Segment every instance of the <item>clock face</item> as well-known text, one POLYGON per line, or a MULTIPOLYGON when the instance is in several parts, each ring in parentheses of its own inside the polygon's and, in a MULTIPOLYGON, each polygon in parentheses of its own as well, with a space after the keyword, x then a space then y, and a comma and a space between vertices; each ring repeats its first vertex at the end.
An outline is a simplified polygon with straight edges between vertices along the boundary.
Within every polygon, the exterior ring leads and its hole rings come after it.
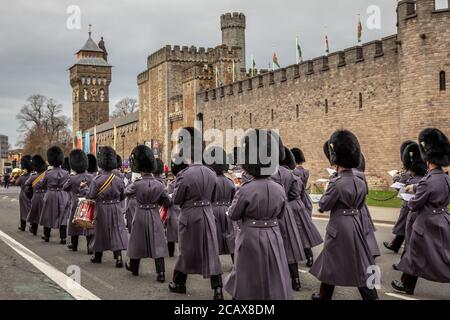
POLYGON ((91 95, 95 97, 96 96, 98 95, 98 90, 94 88, 93 87, 90 91, 91 95))

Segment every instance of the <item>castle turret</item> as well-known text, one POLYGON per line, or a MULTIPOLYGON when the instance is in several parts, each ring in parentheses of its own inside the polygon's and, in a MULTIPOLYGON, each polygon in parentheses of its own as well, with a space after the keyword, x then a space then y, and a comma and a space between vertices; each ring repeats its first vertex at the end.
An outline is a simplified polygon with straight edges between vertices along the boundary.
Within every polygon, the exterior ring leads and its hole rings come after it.
POLYGON ((446 78, 450 73, 450 55, 448 54, 450 46, 450 9, 436 9, 436 0, 403 0, 398 3, 398 39, 400 94, 399 100, 400 104, 400 140, 416 139, 420 131, 427 126, 438 127, 450 135, 450 124, 447 119, 450 111, 450 93, 446 83, 446 78))
POLYGON ((233 13, 228 13, 221 15, 222 44, 228 45, 229 48, 234 47, 239 47, 242 49, 240 57, 240 63, 238 64, 238 68, 246 68, 245 42, 245 37, 246 19, 244 14, 235 12, 233 13))

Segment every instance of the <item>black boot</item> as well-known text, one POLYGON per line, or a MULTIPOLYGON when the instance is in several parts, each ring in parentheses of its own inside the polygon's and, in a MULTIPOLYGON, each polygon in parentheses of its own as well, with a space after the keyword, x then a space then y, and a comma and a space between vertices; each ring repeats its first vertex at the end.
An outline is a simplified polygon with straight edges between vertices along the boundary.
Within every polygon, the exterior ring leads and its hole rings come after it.
POLYGON ((17 228, 21 231, 25 231, 26 227, 26 222, 25 220, 21 220, 20 222, 20 226, 17 228))
POLYGON ((93 263, 99 264, 103 262, 102 261, 103 252, 95 252, 94 257, 89 260, 93 263))
POLYGON ((140 259, 130 259, 125 265, 126 270, 130 271, 134 276, 138 276, 139 274, 139 269, 140 259))
POLYGON ((116 265, 115 263, 116 268, 122 268, 123 266, 122 255, 120 249, 119 251, 115 251, 114 253, 114 257, 116 260, 116 265))
POLYGON ((214 293, 213 300, 224 300, 222 289, 222 287, 217 287, 214 289, 214 293))
POLYGON ((359 290, 359 291, 363 300, 379 300, 378 295, 376 289, 370 289, 366 287, 362 287, 357 289, 359 290))
POLYGON ((324 283, 321 283, 320 292, 320 293, 316 294, 318 293, 313 294, 311 297, 312 300, 332 300, 332 298, 334 291, 335 286, 324 283))
POLYGON ((304 251, 307 259, 306 266, 306 267, 311 268, 314 262, 313 252, 312 252, 311 248, 305 248, 304 251))
POLYGON ((294 263, 288 265, 291 278, 292 285, 292 289, 295 291, 300 291, 301 287, 300 278, 299 279, 298 263, 294 263))
POLYGON ((157 274, 157 281, 162 283, 165 282, 165 265, 164 258, 158 258, 156 259, 155 260, 155 266, 157 274))
POLYGON ((33 223, 32 223, 29 228, 29 231, 35 236, 37 235, 38 225, 39 224, 33 223))
POLYGON ((76 252, 78 247, 78 243, 79 237, 77 236, 71 236, 71 242, 68 246, 68 249, 72 251, 76 252))
POLYGON ((186 294, 186 286, 187 274, 174 270, 173 279, 173 281, 169 283, 168 287, 169 287, 170 292, 184 294, 186 294))
POLYGON ((417 283, 418 277, 405 274, 402 275, 402 279, 401 281, 397 280, 392 281, 391 286, 396 290, 400 292, 402 292, 409 295, 414 295, 415 288, 417 283))
POLYGON ((51 234, 51 228, 45 227, 44 228, 44 236, 43 234, 42 238, 45 242, 49 242, 51 234))
POLYGON ((175 242, 169 242, 167 243, 168 247, 169 257, 174 257, 175 247, 175 242))
POLYGON ((383 244, 387 249, 392 251, 396 253, 398 253, 404 241, 405 238, 406 237, 397 235, 390 243, 388 242, 383 242, 383 244))

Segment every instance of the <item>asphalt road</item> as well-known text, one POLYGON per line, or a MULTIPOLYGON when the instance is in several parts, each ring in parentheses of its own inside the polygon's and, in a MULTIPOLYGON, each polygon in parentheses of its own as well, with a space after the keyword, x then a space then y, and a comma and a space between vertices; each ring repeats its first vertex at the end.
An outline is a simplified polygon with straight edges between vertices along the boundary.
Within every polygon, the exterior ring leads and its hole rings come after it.
MULTIPOLYGON (((57 270, 65 274, 73 266, 80 268, 80 278, 82 286, 100 299, 112 300, 117 299, 130 299, 134 300, 145 299, 204 299, 208 300, 212 298, 212 292, 208 281, 199 276, 190 276, 187 283, 188 289, 187 295, 173 294, 168 291, 167 284, 171 277, 176 258, 166 258, 166 283, 156 283, 154 264, 152 260, 146 259, 141 262, 140 277, 134 277, 124 269, 115 268, 112 253, 105 253, 103 263, 99 265, 90 263, 90 257, 86 252, 84 239, 80 239, 79 251, 75 253, 67 250, 66 246, 59 244, 58 233, 55 229, 50 243, 45 243, 40 239, 41 229, 36 237, 27 231, 23 232, 18 230, 19 209, 18 196, 18 190, 14 188, 7 190, 0 189, 0 231, 12 238, 41 258, 57 270)), ((0 237, 0 299, 73 299, 74 297, 18 253, 0 237)), ((399 256, 385 250, 382 246, 382 242, 391 239, 391 225, 377 225, 377 231, 376 235, 383 255, 376 260, 377 264, 381 269, 381 288, 379 292, 380 299, 387 300, 393 300, 413 298, 421 300, 438 299, 450 299, 450 284, 435 283, 420 279, 417 287, 415 297, 399 295, 391 289, 390 282, 394 279, 399 279, 401 273, 392 269, 392 264, 398 262, 399 256)), ((306 266, 300 265, 302 290, 293 294, 295 299, 310 299, 311 294, 317 291, 320 284, 318 280, 308 273, 306 266)), ((358 289, 351 288, 337 287, 333 299, 360 300, 358 289)), ((232 265, 230 257, 224 255, 221 259, 225 277, 231 269, 232 265)), ((328 221, 324 219, 314 219, 315 223, 323 235, 328 221)), ((316 257, 322 248, 318 247, 314 249, 316 257)), ((225 299, 231 299, 229 295, 225 294, 225 299)))

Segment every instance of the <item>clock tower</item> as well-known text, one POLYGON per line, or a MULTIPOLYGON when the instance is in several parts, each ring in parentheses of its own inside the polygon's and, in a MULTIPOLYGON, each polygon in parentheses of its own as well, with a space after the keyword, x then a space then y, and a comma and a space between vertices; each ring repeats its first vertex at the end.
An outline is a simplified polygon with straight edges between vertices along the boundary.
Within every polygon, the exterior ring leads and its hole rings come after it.
POLYGON ((74 137, 95 126, 109 121, 109 87, 111 80, 111 66, 107 61, 107 53, 104 41, 102 37, 98 45, 92 40, 90 27, 89 26, 89 36, 85 44, 76 54, 76 63, 69 69, 70 75, 70 82, 72 89, 73 117, 73 131, 74 137))

